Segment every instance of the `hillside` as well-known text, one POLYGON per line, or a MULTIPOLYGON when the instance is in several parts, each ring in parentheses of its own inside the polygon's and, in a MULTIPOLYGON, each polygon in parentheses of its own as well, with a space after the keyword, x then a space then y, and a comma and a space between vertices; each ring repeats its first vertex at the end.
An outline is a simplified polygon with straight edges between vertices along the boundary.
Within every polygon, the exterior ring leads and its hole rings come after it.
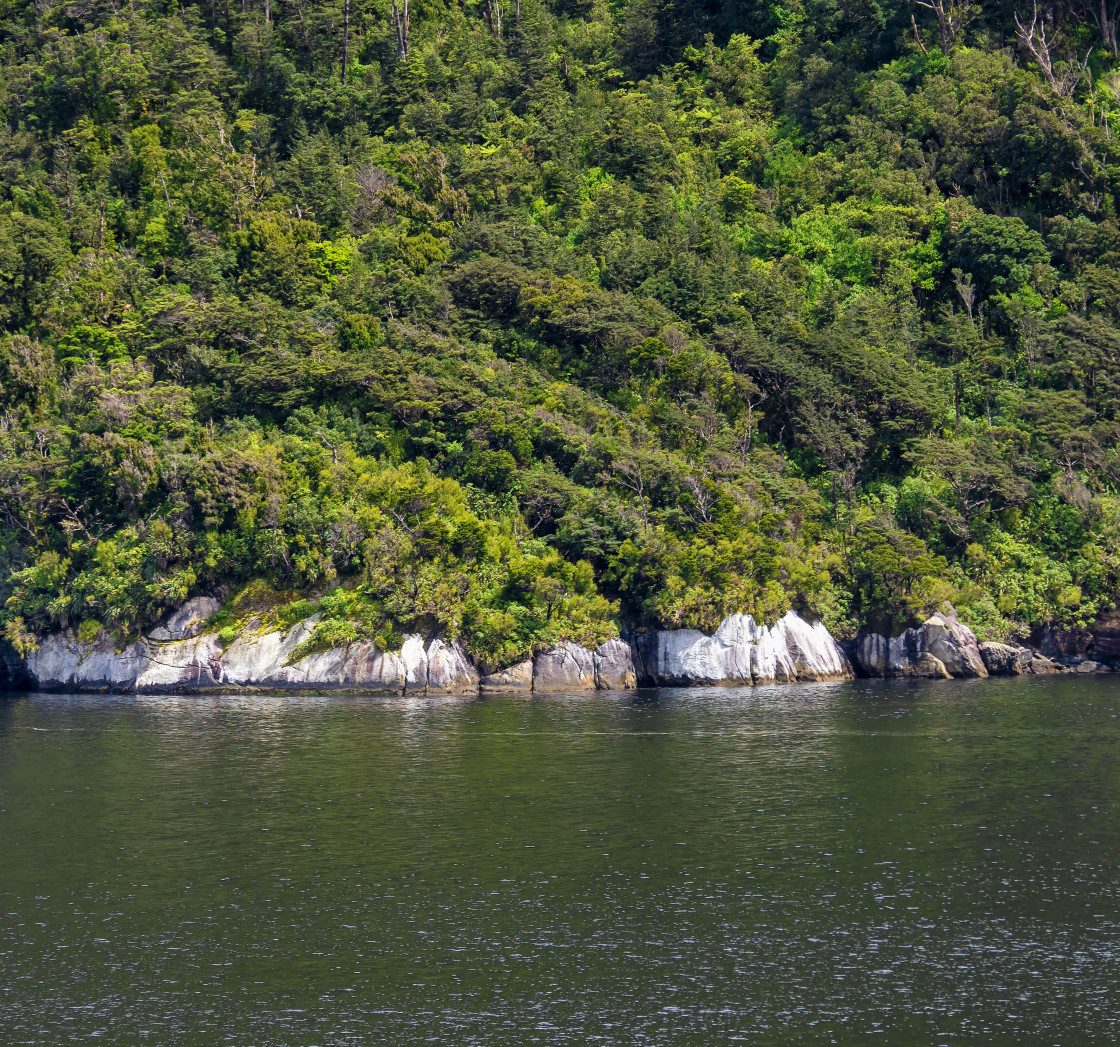
POLYGON ((1058 3, 1033 12, 1009 3, 685 3, 680 0, 377 0, 50 4, 6 0, 0 7, 0 594, 6 639, 22 652, 58 626, 132 636, 199 591, 266 605, 283 621, 323 611, 317 644, 368 638, 390 645, 411 628, 459 637, 483 666, 507 665, 558 639, 599 643, 629 625, 712 627, 732 611, 772 620, 792 607, 819 616, 840 636, 870 622, 903 625, 949 599, 983 640, 1087 622, 1114 606, 1120 577, 1120 225, 1120 64, 1109 6, 1058 3))

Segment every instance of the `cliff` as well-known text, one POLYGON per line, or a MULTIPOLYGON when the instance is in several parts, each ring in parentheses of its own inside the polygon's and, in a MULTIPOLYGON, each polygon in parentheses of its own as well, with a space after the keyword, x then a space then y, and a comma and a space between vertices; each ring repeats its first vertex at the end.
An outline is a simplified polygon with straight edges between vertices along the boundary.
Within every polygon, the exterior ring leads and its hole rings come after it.
POLYGON ((409 634, 398 651, 383 651, 373 642, 358 642, 296 658, 298 649, 312 638, 320 617, 312 616, 287 629, 248 629, 226 647, 205 623, 218 609, 216 601, 197 597, 146 636, 119 650, 104 631, 88 643, 69 630, 48 636, 26 659, 26 675, 40 690, 154 693, 318 692, 449 695, 516 695, 631 689, 639 685, 740 685, 850 679, 853 674, 847 659, 821 622, 810 624, 791 611, 772 627, 758 626, 750 616, 734 615, 726 619, 712 637, 692 630, 657 630, 626 640, 609 640, 592 651, 568 641, 528 661, 482 676, 458 642, 409 634))

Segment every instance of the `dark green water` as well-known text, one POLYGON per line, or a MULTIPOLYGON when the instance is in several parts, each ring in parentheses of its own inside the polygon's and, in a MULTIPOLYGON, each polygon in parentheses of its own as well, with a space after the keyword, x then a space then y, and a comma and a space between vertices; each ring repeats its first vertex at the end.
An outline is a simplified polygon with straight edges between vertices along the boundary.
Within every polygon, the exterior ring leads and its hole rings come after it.
POLYGON ((751 1043, 1106 1044, 1120 1039, 1120 685, 1118 677, 913 685, 861 684, 729 691, 667 691, 526 702, 30 697, 0 701, 0 1044, 55 1044, 89 1041, 170 1045, 565 1044, 654 1045, 751 1043))

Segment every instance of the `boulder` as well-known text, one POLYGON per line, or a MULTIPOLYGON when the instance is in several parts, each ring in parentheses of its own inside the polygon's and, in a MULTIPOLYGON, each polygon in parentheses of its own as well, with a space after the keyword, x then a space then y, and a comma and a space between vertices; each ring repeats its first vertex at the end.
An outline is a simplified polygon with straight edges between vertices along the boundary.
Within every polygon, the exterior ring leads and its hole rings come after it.
POLYGON ((936 679, 953 679, 952 675, 942 661, 932 654, 925 652, 918 657, 912 664, 908 675, 913 678, 936 679))
POLYGON ((630 645, 620 639, 611 639, 602 644, 593 654, 593 663, 596 687, 601 690, 627 690, 635 688, 637 683, 630 645))
POLYGON ((980 653, 977 640, 972 630, 959 622, 955 613, 932 615, 921 627, 924 649, 943 662, 946 668, 954 677, 986 677, 988 673, 980 653))
POLYGON ((533 691, 533 660, 527 660, 512 667, 481 677, 479 684, 479 691, 483 696, 498 695, 512 695, 528 697, 533 691))
POLYGON ((533 692, 538 693, 561 693, 592 690, 596 689, 594 661, 591 651, 565 640, 553 649, 537 655, 533 665, 533 692))
POLYGON ((990 675, 1020 675, 1028 669, 1033 654, 1029 649, 996 642, 987 642, 979 645, 980 654, 990 675))
POLYGON ((1050 675, 1062 673, 1066 671, 1064 667, 1046 656, 1039 654, 1035 654, 1024 671, 1034 675, 1050 675))
POLYGON ((1076 672, 1084 674, 1103 673, 1110 671, 1109 667, 1102 663, 1089 659, 1085 659, 1076 666, 1076 672))

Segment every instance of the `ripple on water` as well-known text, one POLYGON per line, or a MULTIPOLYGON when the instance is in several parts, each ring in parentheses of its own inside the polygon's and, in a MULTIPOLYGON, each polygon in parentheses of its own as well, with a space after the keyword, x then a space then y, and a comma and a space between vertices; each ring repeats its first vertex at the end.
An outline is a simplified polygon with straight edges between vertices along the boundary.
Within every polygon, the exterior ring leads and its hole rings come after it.
POLYGON ((1113 1043, 1120 1009, 1119 680, 1060 679, 933 684, 850 684, 727 690, 672 690, 514 701, 36 696, 0 702, 0 1019, 4 1044, 62 1044, 101 1037, 113 1042, 286 1045, 391 1043, 556 1044, 862 1043, 881 1033, 887 1042, 1007 1044, 1113 1043))

